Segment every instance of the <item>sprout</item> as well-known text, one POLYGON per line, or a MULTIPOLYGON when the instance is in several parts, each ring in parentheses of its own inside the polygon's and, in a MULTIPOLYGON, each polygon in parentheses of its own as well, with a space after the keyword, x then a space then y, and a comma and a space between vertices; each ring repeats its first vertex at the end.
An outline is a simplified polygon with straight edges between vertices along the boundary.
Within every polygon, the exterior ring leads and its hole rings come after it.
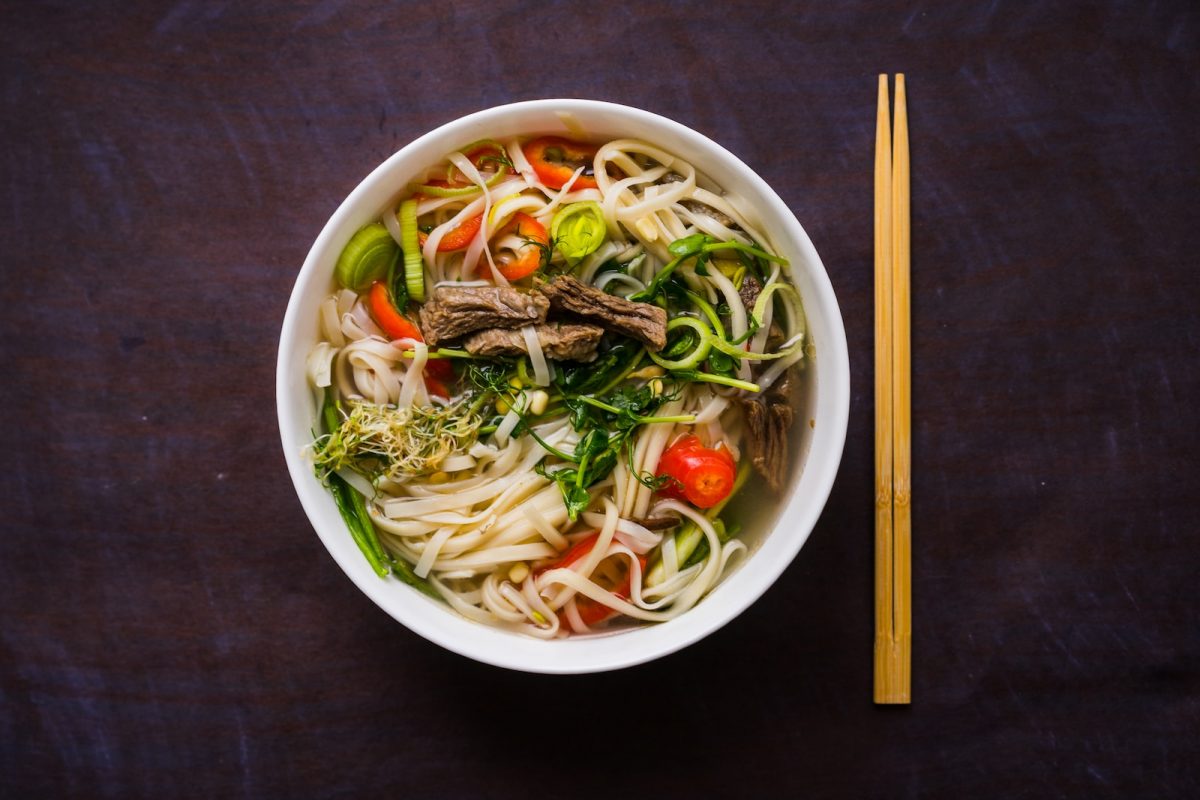
POLYGON ((464 400, 449 405, 400 408, 363 402, 353 403, 350 412, 335 431, 316 440, 313 446, 315 464, 322 476, 347 467, 373 480, 383 477, 396 482, 437 472, 446 456, 465 451, 474 443, 483 420, 464 400))

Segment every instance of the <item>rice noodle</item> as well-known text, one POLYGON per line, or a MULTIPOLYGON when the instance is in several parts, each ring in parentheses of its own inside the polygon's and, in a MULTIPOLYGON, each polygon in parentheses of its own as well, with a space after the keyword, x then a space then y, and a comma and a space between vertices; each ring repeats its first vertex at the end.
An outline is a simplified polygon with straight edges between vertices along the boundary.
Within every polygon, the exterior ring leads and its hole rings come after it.
POLYGON ((583 622, 577 608, 576 600, 573 596, 564 607, 564 613, 573 632, 579 634, 589 633, 591 629, 583 622))
MULTIPOLYGON (((652 531, 631 520, 618 518, 616 525, 616 532, 613 536, 639 555, 646 553, 660 544, 664 534, 652 531)), ((604 515, 593 513, 586 513, 581 516, 587 524, 593 526, 600 526, 604 524, 605 519, 604 515)))
POLYGON ((425 547, 420 559, 415 566, 414 573, 419 577, 426 577, 433 565, 442 547, 454 532, 456 528, 447 526, 439 529, 429 540, 425 547))
POLYGON ((622 179, 604 190, 604 200, 602 204, 602 208, 609 231, 609 235, 615 238, 624 238, 619 223, 617 210, 619 205, 623 203, 627 206, 634 202, 629 196, 626 190, 636 185, 647 184, 661 177, 666 171, 666 167, 659 167, 644 173, 638 174, 622 179))
MULTIPOLYGON (((570 178, 565 182, 560 190, 552 195, 550 202, 542 209, 542 215, 545 216, 553 213, 557 208, 570 194, 571 187, 578 179, 582 173, 584 168, 579 166, 574 172, 570 178)), ((571 201, 575 201, 574 196, 571 201)))
POLYGON ((382 221, 397 246, 404 248, 401 227, 399 223, 397 208, 389 208, 382 216, 382 221))
POLYGON ((476 459, 470 454, 451 455, 442 461, 442 471, 449 472, 456 472, 468 469, 472 467, 476 464, 476 459))
POLYGON ((537 331, 533 325, 527 325, 520 328, 534 372, 534 380, 537 386, 548 386, 550 382, 550 374, 545 355, 542 348, 537 331))
POLYGON ((428 357, 428 348, 424 342, 412 339, 406 339, 393 342, 393 346, 399 349, 412 349, 414 353, 411 361, 406 370, 396 403, 398 407, 405 408, 411 406, 419 388, 423 390, 423 370, 428 357))
POLYGON ((522 513, 530 522, 540 535, 557 550, 565 550, 568 545, 567 541, 557 529, 551 524, 537 507, 530 503, 521 507, 522 513))
POLYGON ((342 333, 339 321, 340 315, 338 311, 338 296, 334 295, 325 299, 320 305, 320 320, 321 334, 324 340, 335 348, 339 348, 345 345, 345 338, 342 333))
POLYGON ((730 399, 716 395, 699 411, 695 415, 694 425, 702 425, 710 423, 718 419, 723 411, 730 405, 730 399))
POLYGON ((451 153, 448 158, 471 182, 479 186, 482 192, 482 223, 467 249, 463 263, 464 274, 474 274, 479 255, 482 251, 488 263, 492 277, 498 285, 507 286, 508 282, 498 270, 487 245, 492 198, 491 191, 485 180, 468 158, 460 153, 451 153))
POLYGON ((645 284, 634 277, 617 272, 609 272, 602 274, 593 284, 597 288, 604 289, 610 283, 615 282, 622 283, 630 287, 634 291, 639 291, 645 289, 645 284))
MULTIPOLYGON (((605 516, 596 541, 586 557, 572 565, 569 571, 574 571, 585 578, 589 576, 604 557, 615 532, 618 519, 617 514, 617 509, 610 499, 604 497, 605 516)), ((551 607, 557 610, 573 595, 575 590, 569 587, 555 594, 550 603, 551 607)))
POLYGON ((535 185, 532 181, 536 181, 535 173, 525 156, 519 140, 514 138, 510 140, 505 146, 505 150, 517 173, 526 179, 530 187, 535 185))
POLYGON ((503 445, 520 420, 519 412, 515 409, 511 409, 505 416, 494 434, 497 443, 503 445))
MULTIPOLYGON (((644 431, 639 437, 639 445, 642 439, 648 440, 640 461, 635 461, 639 470, 646 473, 655 474, 660 456, 668 443, 676 426, 668 423, 647 425, 648 432, 644 431)), ((638 483, 636 498, 633 508, 633 515, 638 518, 645 518, 648 508, 652 491, 649 487, 638 483)), ((676 400, 664 405, 655 416, 666 417, 679 415, 683 402, 676 400)))
POLYGON ((332 382, 332 366, 333 360, 339 349, 328 342, 319 342, 310 353, 306 360, 307 372, 309 380, 313 386, 320 388, 329 387, 332 382))
POLYGON ((587 257, 577 266, 576 271, 581 281, 588 284, 593 283, 597 270, 607 261, 614 256, 620 248, 617 244, 611 241, 607 241, 596 251, 587 257))

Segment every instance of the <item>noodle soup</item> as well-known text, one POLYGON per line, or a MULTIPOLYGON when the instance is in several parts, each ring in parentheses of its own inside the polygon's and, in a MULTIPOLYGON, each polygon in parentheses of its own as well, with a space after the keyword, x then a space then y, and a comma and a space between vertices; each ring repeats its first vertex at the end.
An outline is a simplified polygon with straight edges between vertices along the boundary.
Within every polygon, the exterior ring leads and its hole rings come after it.
POLYGON ((398 186, 391 202, 343 243, 333 274, 337 287, 319 306, 320 341, 307 356, 308 380, 319 393, 319 433, 309 449, 313 467, 336 501, 348 533, 380 579, 405 582, 467 619, 544 640, 670 620, 695 607, 748 552, 743 531, 764 526, 767 510, 800 469, 796 451, 809 404, 805 364, 810 355, 802 297, 757 210, 706 178, 698 167, 649 141, 500 135, 463 143, 407 186, 398 186))

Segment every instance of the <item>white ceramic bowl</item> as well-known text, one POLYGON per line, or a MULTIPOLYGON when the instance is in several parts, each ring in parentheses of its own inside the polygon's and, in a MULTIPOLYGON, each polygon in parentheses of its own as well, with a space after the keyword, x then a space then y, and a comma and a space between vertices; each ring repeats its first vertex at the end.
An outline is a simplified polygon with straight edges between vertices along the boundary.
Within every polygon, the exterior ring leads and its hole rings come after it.
POLYGON ((749 606, 778 578, 808 537, 828 497, 842 454, 848 419, 850 379, 846 339, 837 301, 819 256, 799 222, 770 187, 735 155, 690 128, 646 111, 605 102, 565 99, 521 102, 480 111, 441 126, 398 151, 368 175, 340 205, 314 243, 297 278, 283 323, 277 365, 277 406, 285 459, 299 498, 315 530, 339 566, 370 599, 412 631, 452 651, 489 664, 540 673, 582 673, 614 669, 645 662, 683 648, 719 628, 749 606), (328 493, 301 455, 310 440, 316 414, 314 395, 306 383, 304 360, 317 339, 318 305, 333 289, 333 268, 340 250, 355 230, 377 217, 418 174, 464 143, 482 139, 546 133, 570 134, 563 116, 595 138, 636 137, 683 157, 728 192, 742 196, 756 210, 780 253, 791 261, 792 277, 802 296, 815 357, 809 360, 801 378, 804 400, 793 432, 797 448, 791 483, 776 509, 744 526, 742 534, 752 553, 694 608, 671 621, 612 634, 544 641, 471 622, 396 580, 377 578, 358 550, 328 493))

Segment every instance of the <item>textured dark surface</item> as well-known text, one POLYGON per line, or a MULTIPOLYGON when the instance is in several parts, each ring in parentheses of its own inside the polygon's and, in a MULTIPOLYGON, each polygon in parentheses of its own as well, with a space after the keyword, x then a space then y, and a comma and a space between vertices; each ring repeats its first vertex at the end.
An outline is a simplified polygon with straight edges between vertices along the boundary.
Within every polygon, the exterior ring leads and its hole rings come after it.
POLYGON ((513 796, 1200 797, 1200 626, 1196 399, 1200 393, 1197 15, 1189 2, 1072 4, 766 4, 302 3, 183 2, 172 4, 5 4, 0 32, 0 307, 0 377, 8 431, 0 488, 0 794, 9 797, 509 797, 513 796), (824 258, 845 315, 853 363, 853 406, 845 460, 822 520, 796 561, 758 605, 703 643, 652 665, 593 677, 552 678, 497 671, 443 651, 401 628, 353 588, 313 535, 284 470, 274 416, 273 369, 278 330, 297 267, 334 207, 373 166, 416 135, 462 114, 505 101, 576 95, 624 102, 671 116, 721 141, 762 174, 795 210, 824 258), (915 468, 914 704, 905 710, 872 707, 872 462, 871 179, 876 73, 908 73, 912 143, 915 468))

